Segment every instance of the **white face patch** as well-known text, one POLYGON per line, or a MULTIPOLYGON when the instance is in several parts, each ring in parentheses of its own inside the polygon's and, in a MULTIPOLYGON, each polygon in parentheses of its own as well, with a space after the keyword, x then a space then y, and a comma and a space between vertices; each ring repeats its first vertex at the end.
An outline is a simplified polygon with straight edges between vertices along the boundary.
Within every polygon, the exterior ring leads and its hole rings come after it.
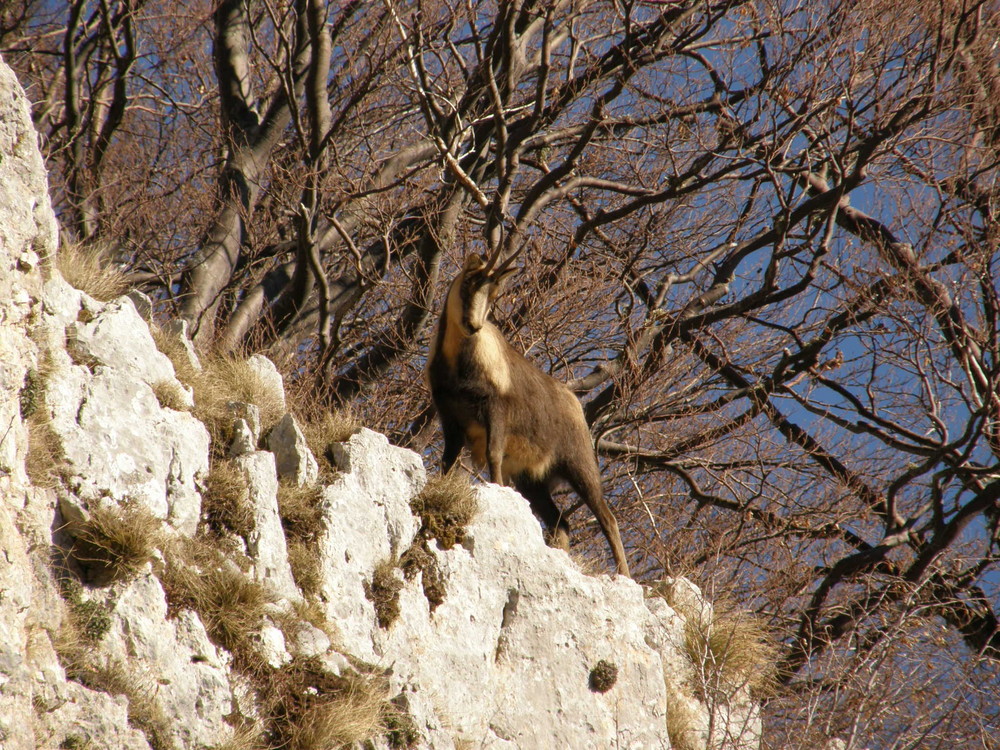
POLYGON ((488 288, 483 287, 473 293, 471 298, 468 303, 466 320, 469 326, 475 331, 483 328, 486 323, 489 309, 488 288))
POLYGON ((488 320, 490 305, 489 292, 493 285, 487 284, 471 293, 471 299, 463 303, 463 276, 459 275, 451 285, 445 303, 445 312, 440 325, 444 326, 439 352, 435 341, 432 356, 441 353, 450 368, 458 367, 458 355, 463 346, 469 345, 471 357, 482 376, 486 378, 501 395, 510 392, 512 387, 510 369, 504 342, 500 333, 488 320))

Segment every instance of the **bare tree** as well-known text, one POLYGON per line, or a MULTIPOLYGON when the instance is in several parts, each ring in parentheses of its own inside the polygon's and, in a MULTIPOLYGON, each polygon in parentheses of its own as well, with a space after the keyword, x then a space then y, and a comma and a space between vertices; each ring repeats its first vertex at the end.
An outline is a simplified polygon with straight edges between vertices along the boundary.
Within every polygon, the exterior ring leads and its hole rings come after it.
MULTIPOLYGON (((230 352, 265 351, 319 404, 348 403, 395 440, 433 454, 435 434, 420 376, 430 328, 444 285, 468 252, 519 253, 523 269, 499 325, 522 351, 580 393, 602 457, 605 482, 639 580, 685 573, 710 588, 728 591, 767 618, 782 644, 780 691, 767 705, 773 747, 815 747, 821 737, 840 736, 852 747, 985 746, 996 729, 1000 523, 1000 357, 998 338, 1000 16, 994 3, 958 0, 840 3, 718 0, 513 2, 246 0, 177 4, 153 0, 75 0, 66 8, 22 0, 0 14, 0 46, 35 100, 62 224, 84 244, 107 244, 164 316, 187 320, 200 343, 230 352)), ((579 543, 590 555, 605 554, 590 524, 579 543)))

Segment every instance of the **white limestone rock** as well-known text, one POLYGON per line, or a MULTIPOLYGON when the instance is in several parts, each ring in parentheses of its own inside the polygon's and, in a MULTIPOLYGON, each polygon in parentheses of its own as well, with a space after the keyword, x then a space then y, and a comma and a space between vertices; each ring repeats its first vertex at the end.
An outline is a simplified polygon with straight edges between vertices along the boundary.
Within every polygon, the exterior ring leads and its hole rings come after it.
POLYGON ((268 449, 274 453, 278 477, 300 487, 315 483, 319 473, 318 463, 310 450, 305 437, 291 413, 286 413, 270 431, 266 440, 268 449))
POLYGON ((441 716, 450 716, 450 731, 460 739, 489 746, 536 747, 601 748, 611 746, 654 748, 667 743, 665 690, 660 656, 645 643, 650 620, 641 588, 626 578, 588 577, 576 570, 564 552, 547 547, 525 500, 511 490, 490 486, 478 490, 479 512, 467 531, 471 544, 435 554, 446 591, 444 602, 432 612, 417 585, 408 588, 398 626, 376 634, 377 650, 402 682, 419 688, 441 716), (617 683, 606 694, 589 690, 590 671, 603 659, 618 669, 617 683), (468 684, 490 684, 490 690, 469 691, 468 684))
POLYGON ((98 366, 93 373, 83 366, 71 366, 51 373, 46 391, 46 406, 49 410, 50 424, 61 443, 73 492, 60 496, 67 515, 86 514, 86 505, 100 497, 111 497, 120 501, 127 498, 140 504, 184 534, 193 534, 199 521, 201 501, 197 483, 207 474, 209 437, 202 424, 188 413, 162 408, 148 384, 113 367, 98 366))
POLYGON ((66 326, 67 349, 76 361, 91 365, 103 365, 111 367, 124 374, 135 377, 152 386, 161 381, 174 379, 174 369, 169 359, 158 350, 147 325, 137 311, 131 299, 124 296, 105 304, 91 319, 89 315, 66 326))
POLYGON ((234 457, 233 462, 243 472, 248 488, 248 499, 253 511, 252 531, 246 536, 247 554, 253 562, 253 577, 267 587, 280 598, 295 599, 299 597, 287 556, 287 548, 279 513, 277 495, 278 485, 274 456, 265 450, 234 457))
POLYGON ((278 669, 290 662, 293 658, 286 648, 286 643, 284 635, 281 629, 272 624, 264 624, 258 636, 258 640, 260 647, 260 652, 265 662, 272 667, 278 669))
POLYGON ((24 542, 6 506, 0 503, 0 579, 0 649, 0 747, 28 748, 33 746, 31 726, 17 718, 31 715, 32 709, 32 695, 30 667, 26 661, 27 647, 27 628, 32 600, 32 583, 30 574, 24 575, 30 568, 24 542))
POLYGON ((375 609, 365 593, 365 584, 371 582, 373 571, 379 563, 398 556, 410 547, 419 525, 409 509, 409 500, 421 490, 426 480, 424 467, 418 456, 409 451, 390 446, 385 436, 363 429, 344 444, 334 444, 334 453, 343 472, 324 491, 322 505, 325 530, 319 541, 319 555, 323 573, 322 596, 326 603, 327 616, 340 630, 340 645, 345 651, 365 660, 375 662, 380 658, 374 649, 375 609))
POLYGON ((256 442, 253 431, 246 419, 238 418, 234 422, 232 428, 232 438, 229 445, 228 454, 230 457, 234 457, 246 455, 255 452, 256 448, 256 442))
POLYGON ((300 620, 285 626, 286 645, 289 651, 293 656, 305 658, 322 656, 328 652, 332 644, 328 635, 323 631, 308 622, 300 620))
MULTIPOLYGON (((35 706, 33 730, 36 744, 24 745, 24 749, 76 747, 86 748, 99 747, 103 750, 152 750, 148 740, 143 732, 131 725, 128 720, 128 700, 124 695, 113 696, 105 692, 89 689, 75 682, 65 682, 60 699, 50 704, 39 700, 35 706)), ((5 749, 16 750, 17 745, 4 745, 5 749)))
POLYGON ((169 736, 176 747, 210 746, 221 742, 230 730, 222 718, 232 711, 232 697, 228 676, 229 656, 212 644, 201 621, 195 613, 185 609, 169 620, 166 598, 161 584, 150 572, 123 585, 96 592, 99 601, 103 600, 111 616, 111 627, 101 643, 102 654, 136 674, 154 688, 153 700, 163 713, 169 736))

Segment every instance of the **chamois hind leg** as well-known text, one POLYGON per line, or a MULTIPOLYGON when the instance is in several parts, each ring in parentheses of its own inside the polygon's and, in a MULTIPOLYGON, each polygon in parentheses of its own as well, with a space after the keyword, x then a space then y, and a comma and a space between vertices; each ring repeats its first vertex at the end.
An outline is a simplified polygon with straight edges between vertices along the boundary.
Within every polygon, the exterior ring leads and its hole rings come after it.
POLYGON ((550 489, 547 482, 534 480, 526 477, 517 477, 514 482, 516 488, 529 502, 535 515, 539 517, 545 526, 547 543, 553 547, 569 550, 570 532, 570 525, 552 498, 550 489))
POLYGON ((566 466, 565 478, 594 514, 610 546, 619 574, 631 577, 616 518, 604 498, 597 464, 595 460, 587 465, 578 465, 566 466))

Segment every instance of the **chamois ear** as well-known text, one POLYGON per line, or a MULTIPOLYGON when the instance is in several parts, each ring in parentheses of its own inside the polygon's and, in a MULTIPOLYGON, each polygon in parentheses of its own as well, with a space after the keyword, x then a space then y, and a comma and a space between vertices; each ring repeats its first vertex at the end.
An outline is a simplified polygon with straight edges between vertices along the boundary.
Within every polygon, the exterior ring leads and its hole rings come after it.
POLYGON ((477 254, 470 254, 465 260, 463 267, 463 272, 474 271, 480 270, 482 268, 486 265, 482 258, 477 254))

